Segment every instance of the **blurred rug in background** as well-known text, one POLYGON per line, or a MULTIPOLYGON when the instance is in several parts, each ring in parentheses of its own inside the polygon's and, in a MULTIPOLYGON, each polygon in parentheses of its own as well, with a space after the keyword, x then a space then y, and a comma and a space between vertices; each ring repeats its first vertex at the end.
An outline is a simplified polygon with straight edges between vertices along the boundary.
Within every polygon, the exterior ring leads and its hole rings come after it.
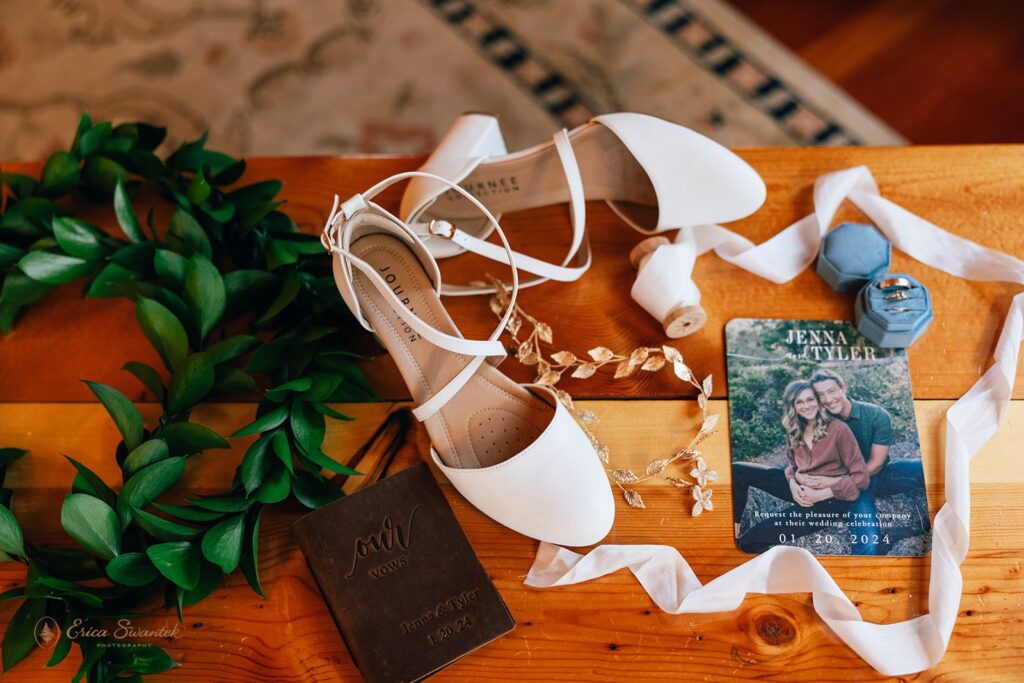
POLYGON ((209 130, 215 147, 243 155, 304 155, 427 152, 459 113, 470 110, 498 113, 511 149, 545 140, 556 128, 577 126, 596 113, 625 110, 650 113, 692 127, 728 145, 795 145, 902 144, 902 138, 731 8, 717 0, 345 0, 179 0, 0 0, 0 160, 40 159, 67 144, 81 111, 89 110, 95 119, 144 120, 167 125, 177 141, 209 130))

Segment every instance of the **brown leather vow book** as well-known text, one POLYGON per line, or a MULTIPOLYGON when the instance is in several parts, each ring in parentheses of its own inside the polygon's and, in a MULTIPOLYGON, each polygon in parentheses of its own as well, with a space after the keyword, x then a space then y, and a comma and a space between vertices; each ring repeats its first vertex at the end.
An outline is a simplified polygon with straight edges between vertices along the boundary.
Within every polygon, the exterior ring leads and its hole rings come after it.
POLYGON ((515 628, 515 622, 479 561, 426 463, 420 463, 298 519, 293 526, 300 546, 354 660, 365 680, 372 682, 420 680, 515 628))

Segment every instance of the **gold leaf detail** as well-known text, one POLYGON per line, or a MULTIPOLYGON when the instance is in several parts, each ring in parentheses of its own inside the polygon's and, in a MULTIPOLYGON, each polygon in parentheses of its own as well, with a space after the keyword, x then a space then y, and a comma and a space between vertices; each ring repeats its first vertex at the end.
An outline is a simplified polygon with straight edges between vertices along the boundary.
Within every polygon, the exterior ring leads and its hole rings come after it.
POLYGON ((708 375, 703 381, 702 386, 702 392, 709 397, 712 393, 712 376, 708 375))
POLYGON ((492 296, 489 301, 489 305, 492 313, 500 318, 503 317, 505 308, 503 303, 500 302, 498 296, 492 296))
POLYGON ((583 424, 587 425, 591 425, 595 424, 599 421, 595 413, 589 409, 583 408, 576 412, 583 424))
POLYGON ((691 488, 693 485, 689 482, 680 478, 674 477, 665 477, 666 481, 670 482, 678 488, 685 489, 691 488))
POLYGON ((645 508, 645 505, 641 495, 637 491, 630 489, 624 489, 623 493, 625 500, 630 507, 637 508, 645 508))
POLYGON ((607 348, 602 346, 598 346, 589 350, 588 353, 593 360, 597 362, 606 362, 614 358, 614 352, 607 348))
POLYGON ((630 376, 633 373, 636 366, 628 361, 621 361, 616 367, 614 375, 614 379, 618 379, 630 376))
POLYGON ((692 374, 689 368, 680 360, 676 361, 673 361, 673 368, 674 372, 679 379, 687 383, 692 378, 692 374))
POLYGON ((553 386, 561 379, 561 373, 559 372, 549 370, 541 375, 537 380, 537 383, 546 386, 553 386))
POLYGON ((552 343, 553 335, 551 327, 547 324, 542 322, 537 322, 536 329, 537 333, 541 340, 547 343, 552 343))
POLYGON ((649 354, 649 349, 645 347, 637 348, 630 354, 629 361, 629 365, 639 365, 647 361, 649 354))
POLYGON ((701 428, 701 432, 709 432, 715 429, 719 419, 719 414, 714 414, 707 416, 701 428))
POLYGON ((662 472, 668 465, 668 459, 656 459, 648 464, 645 472, 646 476, 653 476, 662 472))
POLYGON ((523 364, 529 366, 536 365, 541 358, 535 353, 531 352, 530 354, 524 357, 519 357, 519 361, 523 364))
POLYGON ((612 471, 612 476, 615 481, 622 484, 639 481, 639 477, 629 468, 614 468, 612 471))
POLYGON ((609 460, 609 450, 607 445, 602 442, 598 441, 594 444, 599 458, 603 463, 608 464, 609 460))
POLYGON ((570 394, 563 390, 555 389, 556 394, 564 406, 571 411, 574 410, 574 403, 572 398, 570 394))
POLYGON ((707 407, 707 399, 706 395, 702 393, 698 395, 698 399, 697 399, 699 407, 702 413, 706 411, 707 407))
POLYGON ((513 337, 517 335, 520 329, 521 329, 522 321, 518 316, 513 316, 508 322, 506 326, 507 330, 513 337))
POLYGON ((552 360, 559 365, 568 366, 574 364, 578 358, 574 354, 568 351, 559 351, 551 356, 552 360))
POLYGON ((594 375, 598 368, 594 365, 589 363, 585 363, 575 368, 571 376, 578 379, 586 379, 594 375))
POLYGON ((641 366, 641 370, 653 372, 661 369, 665 364, 665 357, 658 355, 654 356, 650 356, 641 366))
POLYGON ((662 351, 666 360, 673 363, 683 363, 683 356, 676 348, 665 345, 662 346, 662 351))

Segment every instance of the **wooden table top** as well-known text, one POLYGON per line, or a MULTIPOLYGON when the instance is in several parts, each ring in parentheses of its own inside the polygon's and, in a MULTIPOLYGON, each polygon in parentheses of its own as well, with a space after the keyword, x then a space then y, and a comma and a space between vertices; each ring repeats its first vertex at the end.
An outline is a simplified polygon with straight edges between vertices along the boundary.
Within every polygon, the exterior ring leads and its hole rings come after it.
MULTIPOLYGON (((520 625, 511 633, 441 672, 440 679, 679 679, 882 680, 815 618, 808 595, 751 597, 735 612, 673 616, 661 613, 626 571, 578 586, 541 591, 523 586, 537 544, 483 517, 444 482, 444 489, 479 556, 520 625)), ((73 455, 112 483, 119 478, 112 451, 119 437, 105 413, 78 382, 84 378, 110 383, 141 399, 136 383, 118 369, 128 360, 155 361, 126 301, 81 299, 79 286, 67 286, 23 317, 15 332, 0 342, 0 445, 27 448, 32 453, 10 468, 5 486, 15 489, 14 510, 33 544, 68 543, 59 521, 60 504, 75 472, 60 454, 73 455)), ((1024 146, 739 150, 767 180, 770 199, 758 214, 733 226, 757 243, 811 210, 811 183, 819 174, 859 164, 868 164, 886 196, 949 230, 1024 257, 1024 234, 1017 225, 1024 202, 1024 146)), ((265 514, 260 539, 264 601, 236 575, 204 602, 186 610, 182 635, 163 644, 184 666, 165 675, 183 680, 359 680, 347 652, 288 529, 303 510, 285 504, 265 514)), ((1014 402, 999 433, 973 464, 972 548, 964 565, 964 598, 948 654, 938 668, 915 679, 1017 680, 1024 651, 1024 579, 1022 573, 1024 471, 1012 460, 1024 435, 1024 403, 1014 402)), ((937 320, 909 353, 931 512, 941 505, 943 412, 987 367, 1013 285, 962 282, 896 254, 893 268, 909 272, 932 288, 937 320)), ((580 352, 600 343, 617 350, 663 343, 659 325, 627 298, 633 274, 625 255, 639 239, 601 205, 588 206, 596 264, 578 285, 551 284, 522 293, 523 308, 553 326, 556 346, 580 352)), ((725 397, 723 326, 732 317, 850 318, 853 297, 832 292, 810 271, 785 286, 770 285, 709 255, 700 260, 695 273, 710 320, 700 332, 676 343, 696 371, 715 375, 717 397, 725 397)), ((714 512, 692 519, 679 493, 656 483, 641 488, 648 509, 632 510, 620 502, 609 543, 661 543, 678 547, 704 582, 748 559, 734 547, 729 511, 727 403, 716 399, 712 411, 722 413, 721 430, 705 444, 706 460, 720 475, 714 512)), ((603 374, 588 380, 561 383, 602 418, 595 431, 609 444, 614 464, 631 465, 684 446, 696 428, 694 402, 655 400, 680 396, 679 384, 662 375, 616 380, 603 374)), ((247 178, 283 177, 289 213, 309 231, 323 223, 332 193, 351 194, 394 172, 416 167, 411 158, 339 159, 255 159, 247 178)), ((893 622, 927 610, 928 558, 824 558, 825 565, 870 621, 893 622)), ((563 207, 510 216, 505 225, 526 252, 554 256, 567 239, 563 207), (546 234, 559 225, 558 239, 546 234)), ((346 460, 400 404, 390 401, 345 406, 356 422, 329 425, 325 451, 346 460)), ((193 458, 175 496, 224 490, 250 439, 235 439, 231 451, 216 451, 193 458)), ((255 407, 249 402, 204 405, 195 420, 227 433, 249 421, 255 407)), ((449 306, 467 337, 488 334, 494 321, 482 299, 460 299, 449 306)), ((44 669, 45 655, 34 653, 14 670, 18 680, 67 680, 79 664, 76 649, 60 667, 44 669)), ((368 367, 383 396, 398 401, 406 396, 385 356, 368 367)), ((446 276, 467 280, 486 270, 468 257, 444 264, 446 276)), ((411 464, 426 450, 425 435, 418 429, 391 466, 411 464)), ((138 622, 154 627, 175 622, 174 612, 155 602, 138 622)), ((20 566, 0 564, 0 592, 25 580, 20 566)), ((531 375, 511 360, 502 367, 524 381, 531 375)), ((93 221, 110 226, 113 216, 97 207, 93 221)), ((360 470, 370 471, 381 450, 372 448, 360 470)), ((0 604, 0 622, 6 624, 15 608, 0 604)), ((1024 398, 1024 379, 1020 379, 1013 397, 1024 398)))

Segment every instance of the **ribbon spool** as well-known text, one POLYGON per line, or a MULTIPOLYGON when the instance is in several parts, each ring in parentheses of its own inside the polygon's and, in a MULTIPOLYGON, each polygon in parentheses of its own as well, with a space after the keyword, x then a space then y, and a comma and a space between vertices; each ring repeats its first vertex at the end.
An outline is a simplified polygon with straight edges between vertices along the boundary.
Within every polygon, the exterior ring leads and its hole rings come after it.
POLYGON ((701 293, 691 276, 697 255, 696 245, 687 239, 672 244, 666 237, 658 236, 646 239, 635 246, 629 254, 630 263, 639 271, 631 291, 632 298, 657 320, 661 322, 666 335, 671 338, 680 338, 698 331, 707 320, 707 314, 700 305, 701 293))

